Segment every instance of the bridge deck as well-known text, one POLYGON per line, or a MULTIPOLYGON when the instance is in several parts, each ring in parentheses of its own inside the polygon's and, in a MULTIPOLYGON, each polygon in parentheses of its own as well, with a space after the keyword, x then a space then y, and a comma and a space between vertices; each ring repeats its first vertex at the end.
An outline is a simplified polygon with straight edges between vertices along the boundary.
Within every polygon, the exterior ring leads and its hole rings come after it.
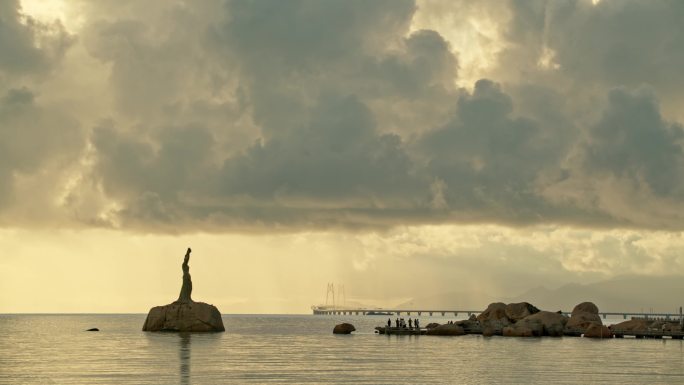
MULTIPOLYGON (((434 310, 416 308, 418 309, 377 309, 355 308, 321 308, 313 307, 313 314, 318 315, 366 315, 373 312, 384 312, 391 313, 395 316, 407 315, 430 316, 438 315, 445 316, 457 316, 460 314, 466 314, 469 316, 473 314, 478 315, 483 312, 480 310, 444 310, 440 309, 434 310)), ((626 319, 629 317, 637 317, 650 319, 654 319, 658 318, 668 320, 678 320, 681 315, 677 313, 653 313, 631 312, 608 312, 600 311, 599 313, 604 319, 610 316, 617 316, 626 319)), ((561 311, 562 314, 569 316, 571 312, 565 311, 561 311)))

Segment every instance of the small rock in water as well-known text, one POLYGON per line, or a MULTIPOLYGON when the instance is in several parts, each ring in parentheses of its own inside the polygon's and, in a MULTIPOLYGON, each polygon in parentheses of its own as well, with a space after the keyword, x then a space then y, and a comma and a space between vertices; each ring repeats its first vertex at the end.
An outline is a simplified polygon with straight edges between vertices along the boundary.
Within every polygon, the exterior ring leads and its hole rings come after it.
POLYGON ((85 330, 87 331, 99 331, 99 329, 97 328, 91 328, 89 329, 85 330))
POLYGON ((356 330, 354 326, 351 324, 347 323, 343 323, 335 326, 333 330, 333 334, 350 334, 351 332, 356 330))

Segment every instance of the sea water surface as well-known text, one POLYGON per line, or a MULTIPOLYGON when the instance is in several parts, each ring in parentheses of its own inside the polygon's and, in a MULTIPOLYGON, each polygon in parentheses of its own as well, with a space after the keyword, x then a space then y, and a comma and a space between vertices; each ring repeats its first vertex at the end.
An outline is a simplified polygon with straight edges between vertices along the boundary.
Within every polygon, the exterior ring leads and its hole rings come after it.
MULTIPOLYGON (((192 334, 141 332, 145 314, 127 315, 0 315, 0 384, 233 384, 268 383, 299 384, 313 383, 396 384, 544 384, 555 383, 684 384, 684 343, 680 340, 613 339, 595 340, 579 338, 510 338, 469 335, 457 337, 415 336, 387 336, 374 334, 374 327, 385 323, 388 317, 376 316, 243 315, 223 315, 226 333, 192 334), (353 323, 358 331, 351 335, 332 335, 333 325, 344 321, 353 323), (84 332, 91 327, 98 327, 101 332, 84 332)), ((421 317, 422 324, 446 321, 438 317, 421 317)))

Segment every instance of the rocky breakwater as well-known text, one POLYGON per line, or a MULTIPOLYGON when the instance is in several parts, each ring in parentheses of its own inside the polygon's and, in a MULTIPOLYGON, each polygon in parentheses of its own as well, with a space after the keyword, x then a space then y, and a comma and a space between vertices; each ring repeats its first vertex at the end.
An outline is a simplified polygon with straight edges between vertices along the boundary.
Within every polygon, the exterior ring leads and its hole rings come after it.
POLYGON ((215 306, 201 302, 196 302, 191 299, 192 285, 191 277, 189 273, 189 260, 191 249, 188 248, 182 265, 183 275, 183 279, 181 291, 178 299, 174 302, 166 305, 153 307, 149 312, 143 327, 142 331, 163 331, 186 332, 221 332, 225 331, 220 312, 215 306))
POLYGON ((514 337, 562 336, 564 332, 565 326, 568 321, 567 317, 558 312, 542 311, 533 305, 526 302, 506 304, 500 302, 490 304, 476 319, 480 323, 483 336, 500 335, 514 337))

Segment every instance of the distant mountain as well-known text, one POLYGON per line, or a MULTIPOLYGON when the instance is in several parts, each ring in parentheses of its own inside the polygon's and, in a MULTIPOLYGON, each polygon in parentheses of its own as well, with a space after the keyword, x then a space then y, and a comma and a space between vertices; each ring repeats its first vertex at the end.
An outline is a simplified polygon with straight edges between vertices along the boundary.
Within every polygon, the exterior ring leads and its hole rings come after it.
POLYGON ((590 284, 568 284, 554 290, 543 288, 532 289, 510 300, 510 302, 518 302, 527 301, 542 309, 570 311, 577 304, 584 301, 594 302, 601 310, 608 311, 669 312, 678 312, 678 307, 684 305, 684 276, 620 276, 612 279, 590 284))
POLYGON ((611 279, 590 284, 567 284, 556 289, 549 289, 545 287, 538 287, 529 290, 520 295, 510 298, 495 297, 477 290, 452 292, 415 298, 409 301, 397 305, 396 308, 450 309, 473 310, 482 310, 491 302, 529 302, 541 309, 553 311, 559 310, 570 311, 576 304, 586 301, 594 302, 602 311, 661 312, 677 313, 680 306, 684 306, 684 276, 620 276, 611 279))

